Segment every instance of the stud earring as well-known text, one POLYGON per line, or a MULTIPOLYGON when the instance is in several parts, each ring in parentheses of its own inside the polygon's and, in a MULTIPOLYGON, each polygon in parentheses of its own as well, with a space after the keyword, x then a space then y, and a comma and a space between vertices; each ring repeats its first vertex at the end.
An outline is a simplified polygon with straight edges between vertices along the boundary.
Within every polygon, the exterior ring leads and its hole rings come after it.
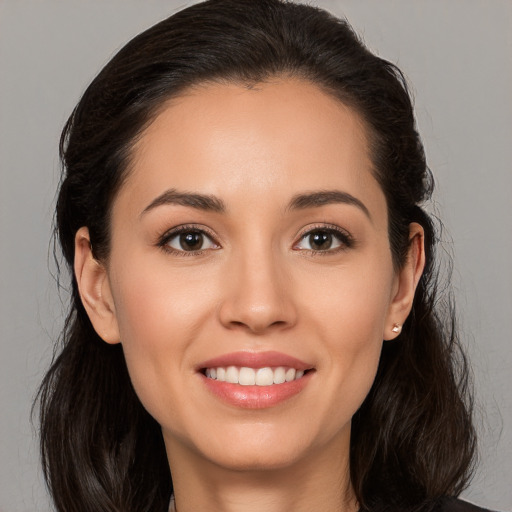
POLYGON ((400 324, 396 323, 395 323, 392 328, 392 332, 397 333, 397 334, 400 333, 402 328, 400 324))

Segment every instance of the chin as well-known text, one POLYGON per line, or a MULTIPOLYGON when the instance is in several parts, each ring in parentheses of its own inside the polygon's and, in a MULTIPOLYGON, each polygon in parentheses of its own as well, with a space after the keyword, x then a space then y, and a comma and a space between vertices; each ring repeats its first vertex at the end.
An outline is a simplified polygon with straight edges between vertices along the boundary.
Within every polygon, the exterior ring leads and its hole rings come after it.
POLYGON ((231 471, 236 471, 253 472, 279 470, 291 467, 300 462, 302 458, 297 452, 282 450, 277 451, 272 447, 264 448, 260 447, 251 451, 246 449, 241 450, 236 447, 221 454, 210 454, 210 460, 215 464, 231 471))
POLYGON ((227 429, 228 435, 216 437, 216 442, 208 444, 208 449, 203 452, 210 461, 227 469, 238 471, 252 471, 275 470, 286 468, 301 462, 314 451, 315 437, 311 432, 303 432, 299 431, 291 432, 290 425, 277 429, 273 426, 259 424, 253 425, 249 428, 227 429))

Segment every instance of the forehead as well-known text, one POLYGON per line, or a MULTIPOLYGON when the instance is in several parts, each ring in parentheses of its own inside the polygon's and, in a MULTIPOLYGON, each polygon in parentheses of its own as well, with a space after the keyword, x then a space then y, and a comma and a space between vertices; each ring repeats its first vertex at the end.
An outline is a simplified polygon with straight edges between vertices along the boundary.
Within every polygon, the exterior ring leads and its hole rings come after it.
MULTIPOLYGON (((375 196, 380 190, 373 176, 365 126, 360 116, 353 110, 311 83, 297 80, 283 79, 254 85, 250 87, 234 84, 208 84, 195 87, 166 103, 135 145, 130 174, 119 195, 138 192, 133 199, 148 202, 168 188, 211 194, 221 197, 228 202, 241 197, 246 201, 251 198, 286 200, 293 191, 301 191, 339 188, 375 196)), ((383 197, 366 197, 371 202, 383 197)))

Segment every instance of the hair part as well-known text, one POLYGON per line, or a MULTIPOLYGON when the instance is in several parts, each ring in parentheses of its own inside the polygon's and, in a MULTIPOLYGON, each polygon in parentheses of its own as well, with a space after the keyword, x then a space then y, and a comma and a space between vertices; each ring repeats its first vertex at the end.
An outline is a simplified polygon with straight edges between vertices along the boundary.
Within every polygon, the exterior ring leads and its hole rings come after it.
MULTIPOLYGON (((197 85, 212 82, 252 85, 284 76, 310 81, 359 113, 367 128, 375 175, 387 199, 390 247, 396 269, 404 264, 409 245, 409 223, 418 221, 425 231, 426 269, 419 282, 412 310, 397 341, 385 342, 374 386, 353 419, 351 446, 351 479, 362 510, 427 511, 444 495, 458 495, 469 481, 475 450, 469 371, 458 340, 451 299, 440 301, 435 249, 437 238, 433 222, 421 205, 432 196, 433 182, 416 128, 411 99, 404 77, 397 67, 369 52, 347 23, 318 8, 279 0, 209 0, 179 12, 135 37, 110 61, 89 86, 64 127, 59 145, 63 171, 56 211, 56 231, 67 266, 73 268, 75 234, 81 226, 88 226, 94 255, 99 261, 108 258, 110 243, 110 215, 114 198, 130 171, 133 148, 141 134, 168 100, 197 85)), ((142 406, 131 385, 121 346, 109 346, 95 333, 79 297, 77 282, 73 277, 70 310, 61 338, 61 348, 42 384, 38 396, 41 413, 41 451, 45 476, 58 511, 167 511, 172 484, 160 427, 142 406)))

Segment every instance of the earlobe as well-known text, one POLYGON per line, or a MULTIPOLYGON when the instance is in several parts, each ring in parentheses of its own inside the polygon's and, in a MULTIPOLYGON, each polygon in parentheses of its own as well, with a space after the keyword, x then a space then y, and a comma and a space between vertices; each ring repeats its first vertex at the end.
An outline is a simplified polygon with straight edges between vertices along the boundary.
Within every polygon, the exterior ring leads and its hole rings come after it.
POLYGON ((92 324, 99 336, 106 342, 110 344, 120 343, 115 307, 106 268, 93 256, 88 228, 82 227, 77 232, 75 239, 75 251, 74 270, 82 302, 92 324))
POLYGON ((409 227, 409 247, 406 262, 400 270, 397 277, 398 279, 395 293, 391 303, 383 339, 388 340, 394 339, 400 334, 402 327, 412 308, 415 292, 424 269, 425 263, 424 232, 423 227, 417 223, 411 223, 409 227))

